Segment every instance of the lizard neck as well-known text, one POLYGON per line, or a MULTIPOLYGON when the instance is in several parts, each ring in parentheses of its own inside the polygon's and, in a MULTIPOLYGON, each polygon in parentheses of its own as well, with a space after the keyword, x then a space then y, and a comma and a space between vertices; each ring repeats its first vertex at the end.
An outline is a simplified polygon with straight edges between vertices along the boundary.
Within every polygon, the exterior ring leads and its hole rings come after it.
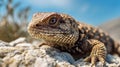
POLYGON ((68 37, 63 38, 63 41, 68 41, 65 43, 55 41, 55 42, 46 41, 51 43, 51 45, 49 45, 59 49, 64 51, 65 49, 65 51, 72 48, 73 47, 74 47, 76 42, 79 42, 79 38, 80 40, 79 36, 79 32, 77 32, 68 37))

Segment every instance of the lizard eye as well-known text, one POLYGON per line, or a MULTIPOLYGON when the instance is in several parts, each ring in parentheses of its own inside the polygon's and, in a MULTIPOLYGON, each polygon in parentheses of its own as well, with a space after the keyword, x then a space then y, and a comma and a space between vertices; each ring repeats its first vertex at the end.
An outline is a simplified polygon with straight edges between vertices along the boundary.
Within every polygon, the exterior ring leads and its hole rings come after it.
POLYGON ((49 21, 49 24, 55 24, 57 22, 57 18, 56 17, 52 17, 49 21))

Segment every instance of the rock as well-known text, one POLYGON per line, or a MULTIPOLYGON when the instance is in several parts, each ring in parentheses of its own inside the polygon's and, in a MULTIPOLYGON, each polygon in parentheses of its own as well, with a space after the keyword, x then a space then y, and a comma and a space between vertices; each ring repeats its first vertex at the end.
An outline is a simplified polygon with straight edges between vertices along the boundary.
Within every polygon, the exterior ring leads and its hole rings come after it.
POLYGON ((106 63, 106 66, 109 67, 120 67, 120 64, 112 63, 110 64, 106 63))
POLYGON ((29 47, 33 45, 30 43, 19 43, 15 45, 18 46, 29 47))
MULTIPOLYGON (((56 67, 74 67, 76 66, 72 65, 68 62, 62 61, 64 62, 60 62, 56 64, 56 67)), ((55 67, 55 66, 54 65, 54 67, 55 67)))
MULTIPOLYGON (((34 45, 30 43, 26 43, 28 42, 23 39, 25 38, 21 39, 20 40, 19 42, 19 38, 17 42, 16 40, 12 42, 11 41, 12 45, 10 47, 9 43, 1 41, 0 42, 1 47, 0 48, 1 52, 0 50, 0 55, 3 55, 5 52, 5 55, 1 57, 0 58, 0 67, 7 67, 5 66, 12 67, 18 67, 16 66, 23 67, 91 67, 91 63, 89 62, 85 62, 84 63, 83 58, 79 59, 75 61, 72 56, 68 53, 66 52, 62 52, 59 50, 49 46, 45 43, 41 41, 39 44, 35 44, 35 43, 34 41, 34 45)), ((120 57, 113 55, 108 54, 106 58, 106 61, 108 62, 105 62, 107 67, 119 67, 120 65, 120 57)), ((96 67, 102 67, 105 66, 101 64, 101 62, 97 62, 96 65, 96 67)), ((36 43, 38 43, 37 41, 36 43)))
POLYGON ((0 47, 10 46, 10 44, 1 40, 0 41, 0 47))
POLYGON ((119 63, 117 59, 113 56, 109 54, 108 54, 106 58, 106 61, 109 63, 117 63, 115 64, 119 63))
POLYGON ((77 67, 91 67, 89 62, 84 62, 83 59, 80 59, 76 61, 75 60, 74 65, 77 67))
POLYGON ((25 43, 26 42, 26 38, 25 37, 21 37, 9 43, 11 46, 15 46, 20 43, 25 43))
POLYGON ((60 52, 62 53, 55 53, 58 55, 53 58, 59 59, 57 58, 61 59, 60 58, 65 61, 71 63, 72 65, 75 61, 72 56, 68 53, 64 52, 60 52))
POLYGON ((74 61, 74 60, 70 54, 63 52, 61 52, 58 50, 49 46, 44 46, 40 47, 38 50, 38 48, 34 48, 26 49, 25 51, 18 53, 14 54, 12 54, 16 52, 15 51, 11 52, 5 57, 3 58, 3 62, 2 66, 10 65, 7 67, 13 67, 20 66, 27 67, 25 66, 32 67, 38 67, 36 66, 43 67, 61 67, 65 65, 65 66, 70 67, 74 67, 71 63, 75 62, 74 61))
MULTIPOLYGON (((120 57, 116 56, 115 56, 108 54, 106 58, 106 65, 104 65, 100 62, 98 62, 96 63, 96 67, 119 67, 120 65, 120 57)), ((83 59, 80 59, 76 61, 75 60, 74 65, 77 67, 91 67, 91 63, 87 62, 84 62, 83 59)))
POLYGON ((37 58, 34 65, 36 65, 33 67, 54 67, 56 64, 54 60, 47 61, 46 59, 41 58, 37 58))

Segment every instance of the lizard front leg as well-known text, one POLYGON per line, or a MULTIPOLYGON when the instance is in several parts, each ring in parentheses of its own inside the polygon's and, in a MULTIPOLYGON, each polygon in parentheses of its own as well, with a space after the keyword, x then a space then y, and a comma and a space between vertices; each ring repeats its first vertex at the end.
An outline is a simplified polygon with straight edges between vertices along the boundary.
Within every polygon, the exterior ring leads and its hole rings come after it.
POLYGON ((91 40, 87 40, 90 44, 92 46, 92 50, 90 54, 91 55, 87 57, 83 60, 86 61, 91 61, 92 65, 93 66, 94 66, 96 61, 98 60, 98 61, 102 62, 103 66, 105 64, 105 60, 107 52, 106 48, 104 44, 105 43, 103 43, 99 41, 94 39, 89 39, 91 40))

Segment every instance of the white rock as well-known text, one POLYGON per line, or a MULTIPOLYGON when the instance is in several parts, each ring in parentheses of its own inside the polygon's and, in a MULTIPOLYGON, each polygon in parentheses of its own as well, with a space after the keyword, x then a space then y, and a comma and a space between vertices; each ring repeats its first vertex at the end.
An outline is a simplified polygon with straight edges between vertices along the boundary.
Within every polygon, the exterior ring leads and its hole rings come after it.
POLYGON ((0 41, 0 47, 9 46, 10 46, 10 44, 1 40, 0 41))
POLYGON ((46 61, 48 60, 44 58, 37 58, 35 62, 34 67, 55 67, 56 64, 55 61, 51 60, 50 61, 46 61))
MULTIPOLYGON (((28 43, 24 41, 24 37, 22 40, 21 38, 19 42, 19 40, 14 42, 10 42, 12 43, 12 47, 16 48, 19 50, 12 51, 7 54, 6 57, 1 58, 2 61, 3 59, 3 62, 0 62, 0 66, 1 64, 5 64, 3 65, 4 67, 7 63, 8 67, 13 67, 17 66, 22 67, 91 67, 91 63, 89 62, 84 62, 82 58, 77 60, 76 62, 71 55, 69 53, 65 52, 60 52, 60 50, 54 48, 47 45, 41 46, 40 48, 40 44, 38 45, 34 43, 36 45, 32 46, 30 45, 34 45, 29 43, 28 43), (21 48, 23 49, 25 50, 21 50, 21 48)), ((106 61, 106 66, 111 67, 111 66, 114 67, 119 67, 120 65, 120 57, 115 56, 111 55, 110 56, 109 54, 107 59, 110 59, 107 61, 112 61, 110 60, 114 61, 118 60, 118 63, 117 64, 113 62, 114 63, 107 63, 106 61), (116 60, 113 59, 115 58, 116 60)), ((99 63, 101 62, 97 62, 96 64, 98 67, 102 67, 103 66, 99 63)), ((5 44, 9 45, 9 44, 1 42, 0 43, 3 47, 5 44)), ((2 52, 4 52, 3 50, 2 52)))
POLYGON ((17 46, 15 45, 21 43, 26 42, 26 38, 25 37, 21 37, 9 43, 11 46, 17 46))
POLYGON ((19 46, 28 47, 33 45, 29 43, 28 43, 19 43, 15 46, 19 46))

